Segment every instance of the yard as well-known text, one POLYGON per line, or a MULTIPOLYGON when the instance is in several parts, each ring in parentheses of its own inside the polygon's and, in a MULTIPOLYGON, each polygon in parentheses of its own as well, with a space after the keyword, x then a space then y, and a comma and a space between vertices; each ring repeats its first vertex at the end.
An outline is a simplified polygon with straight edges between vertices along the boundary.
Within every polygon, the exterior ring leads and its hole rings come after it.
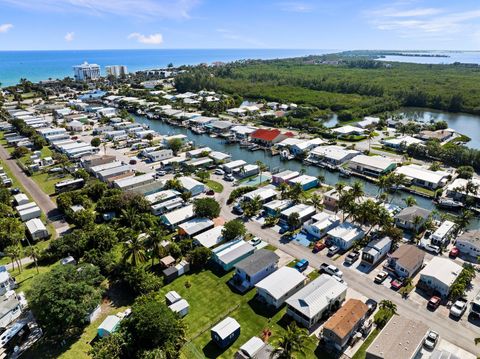
MULTIPOLYGON (((253 336, 261 336, 264 329, 268 328, 273 333, 269 343, 274 343, 289 321, 284 315, 285 309, 272 313, 266 312, 264 307, 254 300, 255 288, 243 295, 235 294, 226 283, 233 276, 232 272, 219 276, 210 271, 201 271, 203 272, 184 275, 164 287, 161 291, 162 295, 171 290, 175 290, 190 303, 190 313, 184 318, 187 325, 187 342, 182 351, 182 357, 187 358, 201 358, 205 357, 212 358, 218 357, 227 358, 232 358, 239 347, 253 336), (241 324, 241 335, 230 347, 222 351, 214 344, 210 342, 210 328, 227 316, 235 318, 241 324)), ((310 337, 306 350, 312 357, 317 345, 316 339, 310 337)))
POLYGON ((219 193, 223 192, 224 187, 223 186, 221 183, 208 179, 205 183, 207 187, 208 187, 214 191, 215 193, 219 193))
POLYGON ((55 184, 59 182, 67 180, 72 178, 70 175, 45 173, 37 172, 30 177, 36 182, 43 192, 50 196, 55 194, 55 184))

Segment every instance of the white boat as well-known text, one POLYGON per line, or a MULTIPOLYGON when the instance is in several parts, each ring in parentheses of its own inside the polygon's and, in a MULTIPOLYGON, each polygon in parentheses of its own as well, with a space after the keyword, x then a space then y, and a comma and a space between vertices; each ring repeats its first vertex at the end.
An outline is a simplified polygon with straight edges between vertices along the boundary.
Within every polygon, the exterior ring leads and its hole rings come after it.
POLYGON ((437 205, 440 207, 450 209, 459 209, 463 207, 464 206, 462 202, 456 201, 452 199, 448 198, 440 198, 439 200, 438 198, 437 205))

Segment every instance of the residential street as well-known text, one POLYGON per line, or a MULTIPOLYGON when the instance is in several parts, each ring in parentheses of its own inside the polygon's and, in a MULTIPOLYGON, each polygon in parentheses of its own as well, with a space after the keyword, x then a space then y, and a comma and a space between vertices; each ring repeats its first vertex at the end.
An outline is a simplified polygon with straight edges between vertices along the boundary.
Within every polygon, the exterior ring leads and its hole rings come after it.
MULTIPOLYGON (((345 280, 350 288, 378 302, 384 299, 390 300, 396 304, 398 314, 428 323, 432 329, 438 331, 441 337, 458 346, 476 355, 480 355, 480 346, 475 345, 474 338, 479 337, 480 331, 479 327, 465 320, 457 322, 444 315, 439 311, 431 312, 424 306, 410 300, 402 299, 400 295, 385 286, 376 284, 367 275, 356 270, 342 265, 340 261, 334 261, 322 254, 315 254, 308 248, 296 243, 283 243, 279 240, 280 235, 272 229, 262 228, 260 223, 250 219, 246 224, 248 231, 292 256, 300 259, 304 258, 308 260, 311 266, 318 268, 322 262, 333 264, 343 271, 345 280)), ((220 182, 224 185, 225 191, 215 197, 221 205, 221 214, 227 221, 238 217, 231 213, 231 207, 227 206, 226 202, 233 188, 229 182, 225 182, 218 176, 211 176, 216 181, 220 182)))
POLYGON ((61 215, 52 199, 40 189, 38 185, 21 170, 14 159, 11 159, 9 154, 3 146, 0 146, 0 157, 4 163, 8 166, 14 176, 31 196, 31 197, 37 204, 50 222, 54 225, 56 232, 52 234, 53 238, 57 237, 60 228, 64 228, 69 225, 61 219, 61 215))

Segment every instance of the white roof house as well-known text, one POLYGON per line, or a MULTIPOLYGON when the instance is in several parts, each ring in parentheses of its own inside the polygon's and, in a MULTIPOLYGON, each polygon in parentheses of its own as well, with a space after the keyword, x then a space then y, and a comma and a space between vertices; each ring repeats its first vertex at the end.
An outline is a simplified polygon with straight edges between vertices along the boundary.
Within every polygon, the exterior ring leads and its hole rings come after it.
POLYGON ((277 194, 277 193, 273 188, 269 186, 265 186, 257 189, 253 191, 246 193, 243 197, 244 200, 252 200, 257 197, 259 197, 262 202, 263 202, 276 198, 277 194))
POLYGON ((324 313, 330 309, 336 303, 340 304, 345 298, 347 290, 347 285, 338 281, 330 275, 323 274, 311 282, 287 300, 287 313, 297 321, 308 327, 310 327, 321 319, 324 313))
POLYGON ((311 218, 316 212, 316 211, 315 207, 306 204, 300 203, 296 205, 286 209, 281 212, 281 216, 284 218, 288 218, 292 213, 298 213, 300 221, 301 220, 305 220, 311 218))
POLYGON ((197 235, 193 238, 195 242, 207 248, 211 248, 223 242, 223 238, 222 233, 224 226, 218 226, 209 230, 197 235))
POLYGON ((476 193, 472 194, 471 191, 468 195, 476 198, 480 198, 480 179, 475 177, 469 180, 460 178, 457 178, 451 183, 446 187, 447 193, 450 196, 455 197, 455 198, 464 196, 466 194, 465 189, 469 181, 471 181, 476 187, 477 188, 476 193))
POLYGON ((418 165, 414 164, 409 165, 397 167, 396 173, 402 174, 413 183, 421 186, 436 189, 434 188, 443 187, 448 181, 448 177, 451 175, 447 172, 441 171, 433 171, 418 165))
POLYGON ((179 177, 178 179, 184 189, 192 193, 192 196, 195 196, 205 191, 205 185, 202 183, 190 177, 179 177))
POLYGON ((394 148, 399 148, 403 146, 407 147, 413 144, 421 144, 425 142, 421 140, 408 135, 399 137, 396 138, 386 139, 381 142, 386 146, 394 148))
POLYGON ((332 129, 332 132, 336 133, 336 134, 341 136, 356 135, 360 135, 364 133, 366 131, 362 128, 349 125, 345 125, 337 128, 332 129))
MULTIPOLYGON (((276 301, 278 301, 285 297, 285 295, 291 293, 296 288, 304 283, 306 279, 304 275, 297 270, 293 268, 287 267, 286 266, 280 268, 256 284, 255 286, 259 291, 259 289, 266 293, 276 301)), ((280 305, 284 302, 280 303, 280 305)))
POLYGON ((364 173, 368 175, 378 176, 385 173, 395 169, 396 165, 396 162, 390 158, 381 156, 377 156, 357 155, 350 160, 349 165, 350 168, 358 172, 364 173))
POLYGON ((25 223, 25 224, 30 235, 34 240, 43 238, 48 237, 48 231, 42 221, 38 218, 33 218, 25 223))
POLYGON ((196 157, 204 153, 208 153, 212 152, 212 149, 209 147, 201 147, 203 148, 199 148, 186 152, 187 157, 196 157))
POLYGON ((230 173, 235 169, 239 168, 247 164, 248 163, 243 160, 234 160, 236 161, 232 161, 223 165, 223 168, 225 172, 230 173))
POLYGON ((363 118, 365 119, 364 120, 357 122, 357 126, 361 128, 365 128, 372 125, 376 125, 380 120, 381 119, 377 117, 373 117, 367 116, 363 118))
POLYGON ((209 157, 213 159, 216 162, 220 162, 229 160, 231 157, 231 155, 229 154, 217 151, 212 151, 209 155, 209 157))
POLYGON ((350 249, 356 241, 364 237, 365 233, 361 228, 353 224, 348 222, 344 222, 328 231, 327 234, 340 249, 345 250, 350 249))
POLYGON ((309 233, 318 238, 320 238, 324 235, 330 230, 335 227, 340 223, 340 219, 337 215, 331 214, 325 212, 321 212, 314 215, 309 222, 304 225, 305 228, 309 233))
POLYGON ((155 178, 155 174, 153 173, 147 173, 141 175, 118 179, 113 182, 113 185, 117 188, 124 190, 132 189, 133 188, 154 182, 155 178))
POLYGON ((180 196, 180 192, 173 190, 165 190, 163 191, 162 191, 147 195, 145 198, 149 203, 154 204, 166 201, 173 198, 180 196))
POLYGON ((329 162, 335 164, 339 164, 343 163, 352 158, 360 153, 359 151, 346 149, 344 147, 333 145, 327 146, 319 146, 314 148, 310 153, 309 158, 329 162))
POLYGON ((187 221, 195 216, 194 213, 194 208, 193 204, 181 208, 166 214, 162 216, 162 221, 167 225, 171 226, 175 226, 186 221, 187 221))
POLYGON ((214 226, 214 222, 211 220, 207 218, 193 218, 188 221, 178 225, 181 234, 185 234, 189 236, 194 236, 194 235, 211 228, 214 226))
POLYGON ((451 287, 461 272, 463 267, 452 260, 440 257, 433 257, 423 269, 420 273, 420 282, 430 288, 434 290, 444 297, 448 296, 451 287))

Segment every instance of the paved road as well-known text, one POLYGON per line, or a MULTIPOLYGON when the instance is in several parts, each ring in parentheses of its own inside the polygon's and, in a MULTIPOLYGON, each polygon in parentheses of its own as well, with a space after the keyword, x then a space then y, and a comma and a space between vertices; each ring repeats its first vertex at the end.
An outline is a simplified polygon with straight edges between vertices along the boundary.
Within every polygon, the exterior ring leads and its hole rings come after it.
MULTIPOLYGON (((401 315, 427 323, 433 329, 439 332, 441 337, 458 346, 476 355, 480 355, 480 346, 475 346, 474 339, 480 336, 480 328, 469 322, 465 321, 458 322, 454 321, 437 311, 433 312, 428 311, 425 306, 407 299, 402 299, 400 295, 385 286, 374 284, 372 279, 358 272, 358 270, 342 266, 324 255, 312 253, 310 249, 296 243, 288 242, 281 242, 278 233, 271 229, 261 227, 261 224, 252 220, 246 223, 248 231, 280 249, 290 255, 296 258, 306 258, 314 268, 319 268, 320 264, 324 262, 340 267, 345 276, 343 276, 349 287, 367 297, 374 299, 378 302, 384 299, 390 300, 397 305, 397 312, 401 315)), ((219 176, 212 176, 213 179, 222 183, 225 189, 223 193, 217 195, 216 197, 222 208, 221 214, 227 221, 238 217, 231 213, 231 208, 226 205, 226 201, 232 189, 231 183, 223 181, 219 176)))
POLYGON ((23 172, 14 159, 11 159, 9 154, 3 146, 0 146, 0 157, 4 163, 8 166, 14 176, 31 196, 31 197, 46 215, 48 220, 54 225, 56 232, 52 234, 54 238, 57 236, 57 229, 67 226, 65 222, 58 219, 62 217, 56 205, 48 195, 44 193, 36 183, 23 172))

